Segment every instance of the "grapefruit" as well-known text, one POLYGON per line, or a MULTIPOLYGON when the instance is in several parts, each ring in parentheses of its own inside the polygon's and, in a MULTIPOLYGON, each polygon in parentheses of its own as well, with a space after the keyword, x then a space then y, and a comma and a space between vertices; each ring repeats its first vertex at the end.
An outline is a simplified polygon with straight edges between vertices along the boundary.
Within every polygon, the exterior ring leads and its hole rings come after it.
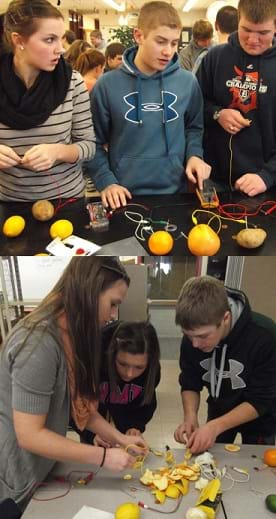
POLYGON ((187 244, 190 251, 193 255, 200 256, 212 256, 216 254, 220 248, 220 238, 216 233, 209 225, 205 224, 196 224, 191 230, 188 235, 188 242, 187 244))

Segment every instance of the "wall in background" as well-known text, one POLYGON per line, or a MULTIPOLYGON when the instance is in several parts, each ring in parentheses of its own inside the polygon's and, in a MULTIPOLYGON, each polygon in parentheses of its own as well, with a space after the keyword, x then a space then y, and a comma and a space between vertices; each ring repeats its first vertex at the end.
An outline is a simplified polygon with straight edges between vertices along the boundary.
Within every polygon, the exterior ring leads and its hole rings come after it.
POLYGON ((276 286, 276 256, 265 256, 259 257, 244 256, 244 265, 241 284, 241 288, 247 295, 252 308, 253 309, 268 316, 276 321, 276 306, 275 302, 276 286))

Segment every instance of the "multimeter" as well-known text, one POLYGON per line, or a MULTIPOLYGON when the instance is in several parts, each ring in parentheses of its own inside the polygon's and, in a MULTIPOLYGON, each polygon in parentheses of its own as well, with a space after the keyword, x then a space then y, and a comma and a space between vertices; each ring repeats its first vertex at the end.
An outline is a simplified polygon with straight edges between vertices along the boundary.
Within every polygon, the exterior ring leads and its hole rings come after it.
POLYGON ((213 187, 208 187, 204 185, 203 189, 201 190, 197 188, 196 189, 196 193, 200 202, 202 208, 207 209, 217 208, 219 205, 219 199, 215 188, 213 187))

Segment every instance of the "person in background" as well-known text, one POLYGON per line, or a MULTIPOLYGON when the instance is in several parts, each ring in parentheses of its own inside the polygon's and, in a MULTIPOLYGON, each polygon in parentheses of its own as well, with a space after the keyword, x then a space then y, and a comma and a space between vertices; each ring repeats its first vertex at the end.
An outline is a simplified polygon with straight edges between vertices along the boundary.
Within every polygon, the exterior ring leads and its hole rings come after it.
POLYGON ((103 40, 102 32, 99 30, 95 29, 90 32, 90 39, 92 47, 104 53, 106 47, 106 43, 104 39, 103 40))
POLYGON ((222 8, 218 10, 215 22, 215 30, 217 31, 218 43, 219 44, 227 43, 230 34, 238 30, 238 11, 235 7, 230 5, 227 5, 222 7, 222 8))
POLYGON ((95 159, 86 163, 87 170, 101 195, 104 206, 110 205, 112 209, 125 205, 133 194, 160 194, 181 192, 187 189, 187 178, 202 187, 203 181, 210 173, 210 168, 202 159, 202 137, 203 129, 201 92, 195 77, 179 68, 177 49, 182 23, 176 10, 168 2, 154 1, 145 4, 141 9, 134 35, 137 46, 127 49, 123 56, 123 65, 110 73, 104 74, 96 84, 91 94, 91 105, 95 127, 97 146, 95 159))
POLYGON ((200 19, 195 22, 192 28, 192 38, 188 45, 181 50, 179 54, 179 59, 181 67, 187 70, 192 71, 195 62, 200 53, 205 49, 207 49, 212 45, 213 31, 213 26, 209 21, 204 19, 200 19))
POLYGON ((190 278, 182 287, 176 307, 176 324, 182 326, 183 338, 181 345, 180 362, 181 372, 179 378, 183 405, 184 419, 175 432, 175 440, 186 445, 193 454, 205 451, 212 447, 214 442, 225 443, 233 443, 237 433, 241 434, 243 444, 274 444, 276 428, 276 350, 275 346, 276 334, 276 325, 272 320, 251 310, 247 297, 244 293, 236 289, 224 287, 223 283, 210 276, 190 278), (200 394, 204 386, 209 390, 207 424, 199 425, 197 416, 200 402, 200 394))
POLYGON ((79 39, 76 39, 70 46, 64 55, 65 60, 70 64, 73 69, 75 69, 77 59, 82 53, 89 49, 91 49, 91 45, 87 42, 83 40, 79 39))
POLYGON ((211 179, 218 190, 238 190, 249 196, 254 196, 264 192, 276 183, 276 140, 275 125, 276 99, 273 93, 276 88, 276 76, 274 72, 276 65, 276 48, 274 35, 276 27, 276 0, 239 0, 238 13, 239 18, 238 31, 229 37, 228 43, 213 47, 204 58, 197 74, 204 98, 205 124, 204 149, 205 159, 213 166, 211 179))
POLYGON ((65 51, 67 51, 71 45, 76 39, 76 35, 74 31, 68 30, 66 30, 62 38, 63 49, 64 47, 65 51))
POLYGON ((86 87, 90 93, 99 78, 103 73, 104 69, 105 59, 102 53, 94 49, 88 49, 80 55, 77 59, 75 64, 75 68, 82 76, 84 80, 86 87))
MULTIPOLYGON (((238 11, 235 7, 227 5, 218 10, 215 22, 215 27, 217 34, 218 40, 218 44, 223 44, 228 42, 228 39, 231 33, 236 31, 238 28, 238 11)), ((209 48, 205 48, 200 53, 197 58, 194 64, 192 71, 195 75, 196 74, 204 56, 208 53, 209 48)))
MULTIPOLYGON (((160 352, 159 343, 155 329, 149 322, 113 322, 103 330, 102 341, 102 361, 101 366, 99 406, 98 410, 103 417, 108 417, 120 432, 129 435, 141 436, 154 413, 157 406, 156 394, 155 390, 160 380, 160 352)), ((87 431, 80 433, 81 441, 92 444, 93 434, 87 431)), ((94 443, 99 445, 110 446, 108 442, 102 436, 96 435, 94 443)))
POLYGON ((64 51, 61 40, 64 33, 64 20, 60 11, 46 0, 14 0, 9 5, 5 15, 4 28, 5 38, 9 45, 9 50, 0 55, 0 199, 4 201, 26 201, 61 198, 82 197, 84 193, 84 182, 81 163, 92 156, 95 148, 92 121, 87 90, 80 75, 72 70, 62 57, 64 51))
POLYGON ((73 258, 52 290, 33 311, 13 328, 1 351, 0 374, 0 447, 1 451, 0 466, 0 502, 11 497, 23 509, 37 487, 51 471, 56 461, 82 463, 88 465, 95 464, 115 471, 119 471, 131 466, 136 459, 124 449, 131 443, 133 451, 140 454, 147 452, 147 443, 140 437, 121 433, 104 419, 97 411, 97 403, 99 392, 101 349, 100 340, 101 329, 111 320, 117 318, 119 305, 126 295, 130 281, 123 266, 116 257, 100 257, 73 258), (82 444, 66 437, 70 414, 80 430, 88 429, 105 438, 111 447, 107 448, 82 444))
POLYGON ((2 14, 0 14, 0 56, 4 49, 4 13, 2 14))
POLYGON ((110 44, 106 47, 105 54, 105 70, 103 71, 107 72, 115 69, 119 67, 122 63, 122 58, 123 54, 126 49, 124 45, 119 42, 115 42, 110 44))

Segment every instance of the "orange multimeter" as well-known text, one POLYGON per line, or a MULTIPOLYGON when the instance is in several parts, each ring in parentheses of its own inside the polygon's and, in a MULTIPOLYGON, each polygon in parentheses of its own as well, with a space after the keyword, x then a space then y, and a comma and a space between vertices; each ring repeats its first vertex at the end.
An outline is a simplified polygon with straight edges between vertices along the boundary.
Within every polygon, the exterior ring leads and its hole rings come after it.
POLYGON ((196 193, 200 202, 202 208, 207 209, 217 208, 219 205, 219 199, 215 187, 210 187, 212 188, 205 188, 202 190, 196 188, 196 193))

